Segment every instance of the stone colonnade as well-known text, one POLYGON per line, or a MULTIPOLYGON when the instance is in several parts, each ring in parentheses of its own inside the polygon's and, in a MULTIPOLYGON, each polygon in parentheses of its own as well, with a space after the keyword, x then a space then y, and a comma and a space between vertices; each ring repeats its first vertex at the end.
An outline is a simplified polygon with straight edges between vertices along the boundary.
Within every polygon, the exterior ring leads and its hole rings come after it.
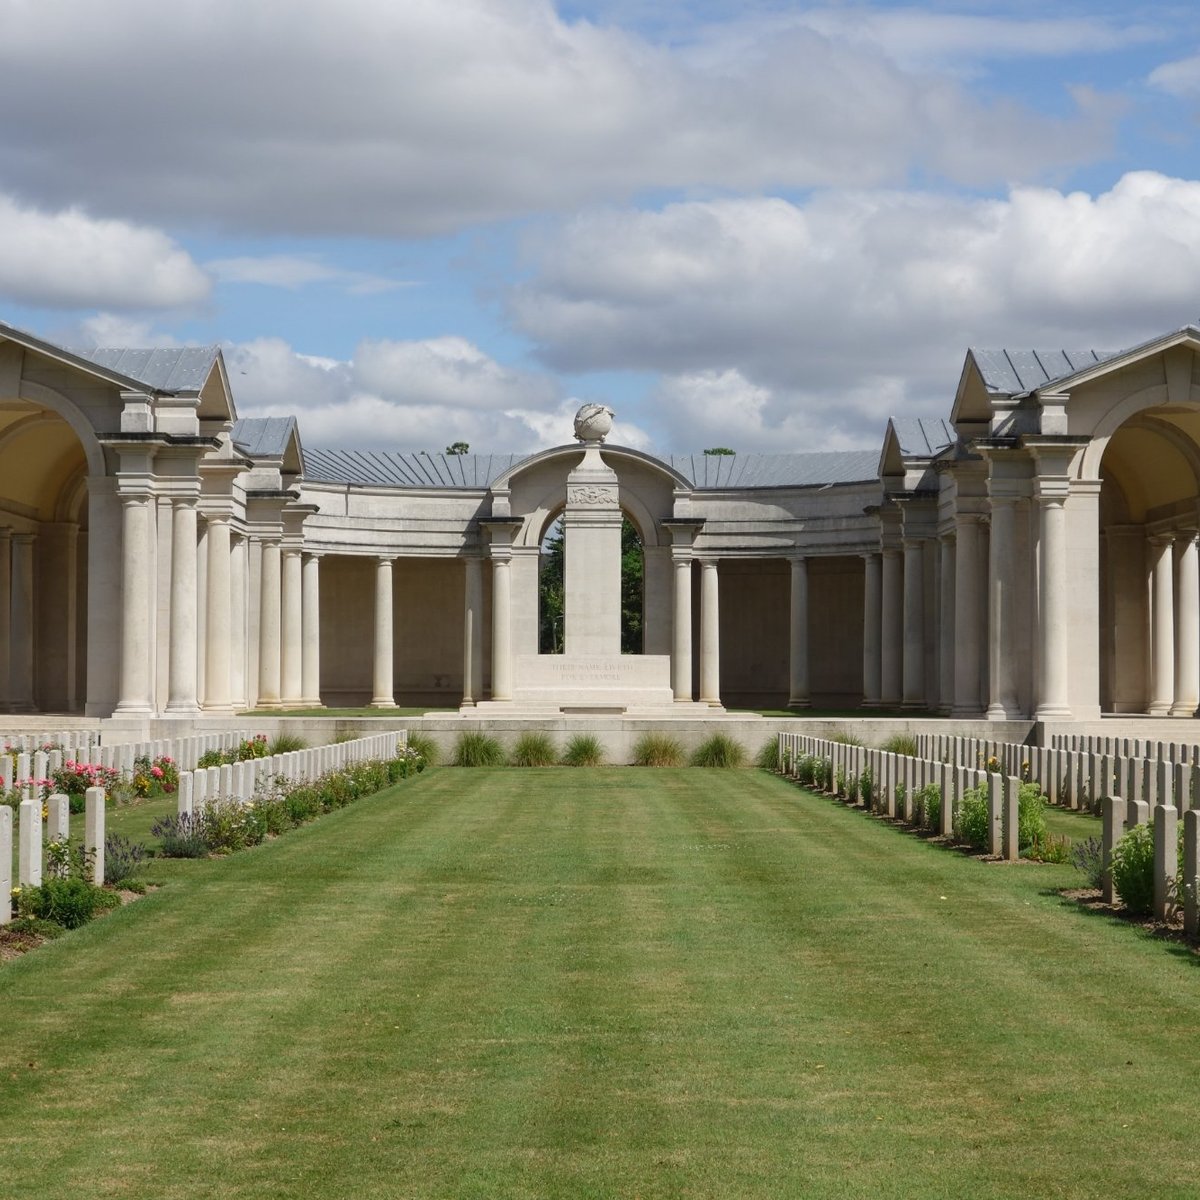
MULTIPOLYGON (((299 530, 304 514, 297 514, 288 533, 254 530, 254 522, 235 517, 232 504, 206 504, 195 485, 169 497, 169 598, 165 614, 166 663, 165 710, 168 714, 225 713, 248 707, 315 707, 320 705, 319 553, 304 552, 299 530)), ((165 538, 155 509, 156 497, 146 491, 129 490, 120 494, 122 543, 121 573, 122 593, 118 713, 148 713, 157 710, 154 671, 155 592, 154 587, 156 545, 165 538)))

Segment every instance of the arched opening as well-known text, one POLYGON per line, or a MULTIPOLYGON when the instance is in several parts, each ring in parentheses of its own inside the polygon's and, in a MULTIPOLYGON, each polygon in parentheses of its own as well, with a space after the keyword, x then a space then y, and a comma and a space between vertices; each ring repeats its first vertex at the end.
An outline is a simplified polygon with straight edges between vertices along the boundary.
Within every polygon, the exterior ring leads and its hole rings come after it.
POLYGON ((1200 519, 1200 414, 1186 407, 1166 405, 1147 409, 1126 421, 1110 436, 1100 461, 1100 683, 1102 708, 1108 712, 1192 715, 1197 700, 1190 695, 1199 670, 1189 654, 1200 618, 1188 596, 1187 575, 1195 573, 1194 533, 1200 519))
POLYGON ((77 433, 63 416, 32 399, 0 395, 0 710, 12 712, 72 712, 81 709, 86 695, 87 630, 88 457, 77 433))
MULTIPOLYGON (((538 568, 538 653, 543 654, 563 654, 565 642, 565 571, 567 539, 559 510, 547 523, 539 545, 538 568)), ((641 654, 645 652, 645 552, 643 539, 637 524, 623 510, 621 534, 621 612, 620 633, 622 654, 641 654)))

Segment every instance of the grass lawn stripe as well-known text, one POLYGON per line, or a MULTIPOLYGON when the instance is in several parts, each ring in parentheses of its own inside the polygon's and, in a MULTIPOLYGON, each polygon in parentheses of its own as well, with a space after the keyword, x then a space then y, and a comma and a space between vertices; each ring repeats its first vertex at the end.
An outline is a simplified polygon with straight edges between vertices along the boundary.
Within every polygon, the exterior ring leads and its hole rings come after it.
POLYGON ((243 855, 182 870, 165 890, 0 972, 8 1023, 1 1059, 4 1171, 12 1194, 192 1196, 831 1196, 1192 1195, 1197 1166, 1191 1115, 1199 1011, 1193 962, 1128 928, 1069 909, 1049 889, 1075 880, 1069 869, 989 866, 930 845, 757 772, 440 770, 243 855))

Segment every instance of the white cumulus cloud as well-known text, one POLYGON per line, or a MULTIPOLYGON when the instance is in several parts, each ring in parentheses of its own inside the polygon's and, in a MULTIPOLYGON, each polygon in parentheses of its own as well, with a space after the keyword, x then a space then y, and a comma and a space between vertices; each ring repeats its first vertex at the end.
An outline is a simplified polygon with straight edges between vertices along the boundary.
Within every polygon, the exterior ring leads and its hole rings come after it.
MULTIPOLYGON (((303 445, 315 447, 439 452, 455 441, 467 441, 475 453, 527 452, 572 441, 572 414, 581 402, 563 395, 560 385, 546 374, 504 366, 464 339, 447 337, 418 341, 363 341, 349 362, 301 354, 282 339, 270 338, 228 346, 225 353, 240 417, 297 415, 303 445)), ((649 437, 636 425, 625 421, 615 431, 622 444, 645 447, 649 437)))
POLYGON ((11 197, 0 193, 0 294, 17 303, 55 308, 96 307, 107 309, 160 309, 194 304, 207 298, 212 282, 184 249, 159 230, 120 220, 96 218, 76 206, 51 212, 19 203, 11 197))
MULTIPOLYGON (((563 18, 549 0, 457 0, 453 3, 395 3, 391 0, 209 0, 164 4, 159 0, 9 4, 0 46, 0 106, 22 117, 0 127, 0 157, 9 187, 56 206, 85 195, 104 209, 160 222, 177 220, 288 234, 417 235, 625 197, 650 188, 756 189, 901 183, 915 170, 978 185, 1028 178, 1094 159, 1109 145, 1113 115, 1101 104, 1066 101, 1059 116, 971 93, 943 69, 909 65, 889 44, 930 42, 934 34, 901 13, 888 28, 876 13, 873 36, 851 36, 845 20, 769 23, 708 33, 703 46, 652 41, 629 30, 563 18)), ((1007 22, 953 35, 975 45, 1011 32, 1007 22)), ((1095 22, 1071 27, 1096 46, 1095 22)), ((1062 53, 1070 40, 1051 22, 1062 53)))
POLYGON ((613 210, 581 216, 533 245, 531 277, 512 291, 508 305, 515 325, 535 341, 548 365, 567 371, 630 369, 657 371, 667 376, 653 420, 658 444, 694 446, 696 422, 705 438, 745 447, 791 449, 789 429, 821 428, 839 440, 875 444, 887 414, 946 416, 967 346, 1117 348, 1197 319, 1200 305, 1200 182, 1134 171, 1100 195, 1021 186, 999 200, 887 191, 825 192, 802 205, 769 198, 684 202, 656 211, 613 210))

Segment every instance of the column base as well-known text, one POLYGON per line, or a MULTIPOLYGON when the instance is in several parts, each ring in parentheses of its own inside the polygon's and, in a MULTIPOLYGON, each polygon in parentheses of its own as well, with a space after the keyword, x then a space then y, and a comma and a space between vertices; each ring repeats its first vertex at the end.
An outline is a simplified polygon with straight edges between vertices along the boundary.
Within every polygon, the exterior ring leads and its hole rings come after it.
POLYGON ((811 701, 807 698, 789 699, 786 707, 790 709, 806 709, 811 708, 811 701))
POLYGON ((983 715, 983 711, 981 707, 967 706, 959 706, 957 705, 951 708, 949 715, 954 718, 965 719, 980 719, 983 715))
POLYGON ((326 707, 319 697, 314 699, 304 698, 298 702, 298 707, 319 709, 326 707))
POLYGON ((176 716, 194 716, 200 713, 201 709, 198 703, 193 702, 191 703, 180 703, 176 704, 168 703, 164 711, 165 715, 176 716))
POLYGON ((1033 718, 1038 721, 1072 719, 1073 715, 1069 707, 1062 705, 1044 705, 1037 708, 1033 718))
POLYGON ((232 704, 210 705, 205 704, 200 710, 203 715, 229 715, 233 714, 235 710, 232 704))
POLYGON ((1147 710, 1147 715, 1160 717, 1171 716, 1171 705, 1165 702, 1157 702, 1150 705, 1147 710))
MULTIPOLYGON (((134 702, 128 703, 120 702, 113 711, 114 715, 149 715, 153 713, 152 707, 147 703, 138 703, 134 702)), ((35 711, 32 707, 27 708, 14 706, 10 711, 15 713, 35 711)))
POLYGON ((1169 712, 1169 716, 1175 718, 1190 718, 1194 716, 1197 706, 1195 703, 1190 703, 1184 702, 1173 705, 1169 712))
POLYGON ((990 721, 1004 721, 1016 719, 1020 719, 1020 714, 1015 711, 1011 711, 1002 705, 998 704, 992 704, 984 711, 984 718, 990 721))
POLYGON ((369 707, 383 709, 394 709, 398 707, 394 700, 390 699, 382 700, 374 699, 370 702, 369 707))

